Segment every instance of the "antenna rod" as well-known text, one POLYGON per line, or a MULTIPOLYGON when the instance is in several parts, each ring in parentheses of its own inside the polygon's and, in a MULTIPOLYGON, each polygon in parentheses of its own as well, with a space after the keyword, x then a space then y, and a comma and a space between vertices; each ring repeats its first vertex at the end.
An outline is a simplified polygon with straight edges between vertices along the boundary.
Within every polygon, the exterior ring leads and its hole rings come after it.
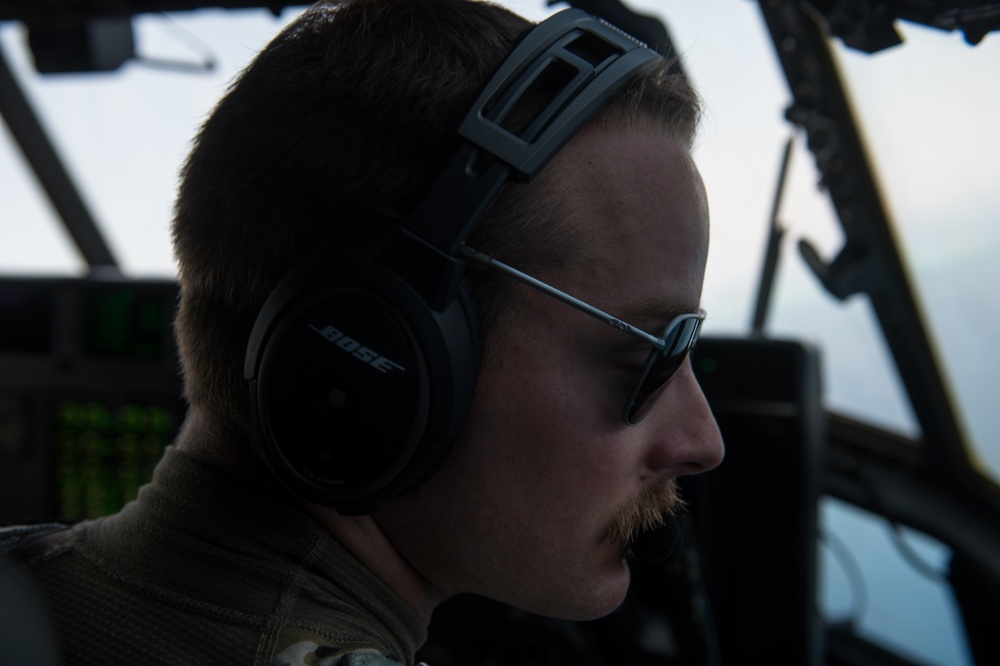
POLYGON ((780 244, 784 234, 784 229, 778 221, 778 215, 783 194, 794 138, 794 134, 786 142, 783 155, 781 168, 770 217, 768 242, 758 290, 756 305, 752 325, 752 335, 761 337, 769 306, 779 256, 780 244))

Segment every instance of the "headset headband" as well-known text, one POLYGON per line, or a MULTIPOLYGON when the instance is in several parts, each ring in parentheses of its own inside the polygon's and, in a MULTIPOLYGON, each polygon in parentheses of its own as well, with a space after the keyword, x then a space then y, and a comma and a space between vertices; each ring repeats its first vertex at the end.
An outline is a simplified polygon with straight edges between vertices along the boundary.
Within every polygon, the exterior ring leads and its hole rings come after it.
POLYGON ((578 9, 565 9, 540 23, 514 48, 485 87, 458 129, 463 141, 410 216, 397 238, 386 250, 384 263, 413 284, 431 307, 439 312, 454 299, 461 276, 462 259, 457 258, 459 247, 509 179, 525 182, 533 178, 554 156, 615 94, 630 82, 637 70, 663 58, 643 43, 607 23, 578 9), (535 111, 526 119, 521 117, 526 112, 535 111))

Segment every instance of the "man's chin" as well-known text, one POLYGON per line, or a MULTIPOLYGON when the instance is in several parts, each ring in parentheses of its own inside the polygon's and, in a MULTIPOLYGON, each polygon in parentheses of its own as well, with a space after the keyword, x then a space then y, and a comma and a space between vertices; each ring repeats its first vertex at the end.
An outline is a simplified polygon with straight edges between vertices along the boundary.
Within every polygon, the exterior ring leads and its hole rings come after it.
POLYGON ((537 598, 506 602, 527 612, 562 620, 577 621, 588 621, 598 619, 615 611, 623 602, 628 591, 631 578, 629 567, 624 555, 619 555, 614 563, 609 562, 604 570, 594 575, 590 580, 576 584, 573 590, 552 590, 547 598, 537 598))
POLYGON ((592 596, 581 600, 571 617, 562 618, 577 621, 588 621, 598 619, 615 611, 624 601, 631 583, 631 573, 625 551, 616 547, 615 557, 609 564, 608 569, 595 581, 591 590, 592 596))
POLYGON ((562 618, 575 621, 590 621, 599 619, 612 613, 620 607, 624 601, 629 587, 625 585, 619 594, 609 595, 601 599, 599 603, 595 603, 592 607, 579 609, 579 612, 575 613, 570 617, 562 618))

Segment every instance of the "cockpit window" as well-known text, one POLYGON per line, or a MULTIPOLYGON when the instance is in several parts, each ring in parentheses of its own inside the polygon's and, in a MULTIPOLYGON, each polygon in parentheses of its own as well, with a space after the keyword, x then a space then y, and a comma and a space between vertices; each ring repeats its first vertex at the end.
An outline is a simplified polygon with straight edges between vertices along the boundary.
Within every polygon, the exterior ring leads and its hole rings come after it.
POLYGON ((870 56, 838 46, 837 53, 893 220, 897 241, 907 267, 967 442, 970 462, 996 485, 1000 480, 1000 421, 996 409, 996 396, 1000 394, 996 340, 1000 338, 1000 302, 995 291, 1000 279, 1000 225, 1000 193, 994 156, 1000 152, 1000 138, 995 119, 1000 117, 1000 89, 996 84, 996 72, 1000 64, 1000 43, 989 37, 973 48, 958 34, 897 22, 905 43, 870 56))

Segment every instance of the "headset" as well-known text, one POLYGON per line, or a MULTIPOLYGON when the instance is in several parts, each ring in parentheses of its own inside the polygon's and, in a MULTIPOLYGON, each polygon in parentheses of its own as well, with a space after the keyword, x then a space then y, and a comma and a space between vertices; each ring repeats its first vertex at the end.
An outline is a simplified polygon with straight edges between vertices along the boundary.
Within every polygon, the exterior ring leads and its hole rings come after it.
POLYGON ((309 254, 281 280, 259 313, 248 343, 243 372, 262 455, 277 477, 296 494, 349 515, 370 513, 378 502, 404 494, 424 481, 442 462, 465 422, 475 387, 480 355, 477 315, 463 284, 464 261, 459 252, 465 239, 507 181, 529 182, 572 136, 644 68, 661 59, 659 54, 615 27, 580 10, 568 8, 539 23, 511 50, 459 126, 460 146, 406 220, 395 223, 387 240, 339 239, 309 254))

